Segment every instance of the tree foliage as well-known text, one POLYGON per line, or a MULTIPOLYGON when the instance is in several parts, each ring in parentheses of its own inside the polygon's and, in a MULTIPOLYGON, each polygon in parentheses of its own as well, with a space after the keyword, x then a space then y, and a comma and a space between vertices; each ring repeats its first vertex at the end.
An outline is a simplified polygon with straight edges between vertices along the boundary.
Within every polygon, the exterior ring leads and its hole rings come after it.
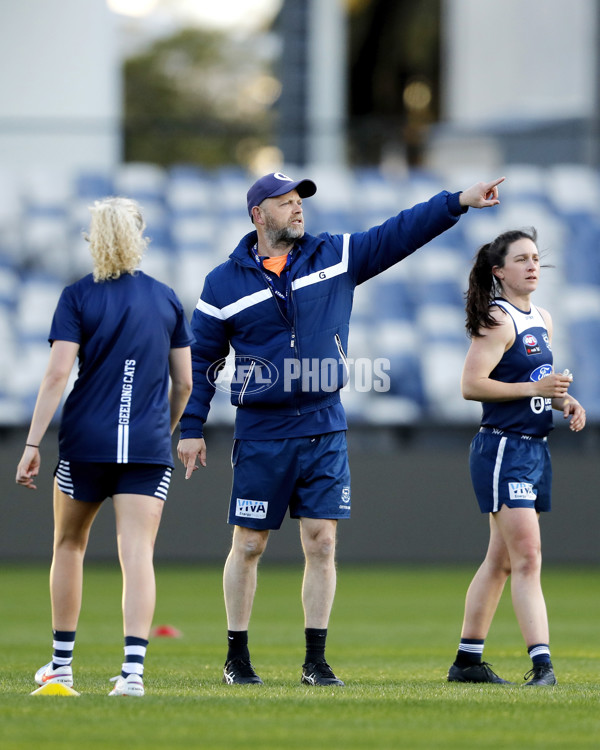
POLYGON ((159 40, 143 52, 127 60, 124 65, 125 97, 125 160, 130 161, 145 161, 165 165, 184 162, 209 167, 225 164, 244 163, 246 155, 269 139, 271 123, 270 106, 277 94, 276 82, 269 74, 267 62, 257 54, 256 41, 238 40, 217 32, 187 28, 168 38, 159 40))

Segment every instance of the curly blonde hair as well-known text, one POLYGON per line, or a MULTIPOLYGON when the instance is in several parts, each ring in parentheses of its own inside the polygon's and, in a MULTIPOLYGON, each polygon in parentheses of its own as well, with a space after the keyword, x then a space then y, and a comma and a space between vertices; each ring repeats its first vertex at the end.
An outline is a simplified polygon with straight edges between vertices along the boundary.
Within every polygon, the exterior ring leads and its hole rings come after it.
POLYGON ((140 263, 149 241, 143 234, 146 227, 140 208, 136 201, 122 197, 108 197, 94 202, 89 209, 92 215, 89 233, 85 233, 84 237, 90 244, 90 250, 94 265, 93 276, 95 281, 100 281, 119 278, 124 273, 133 274, 140 263))

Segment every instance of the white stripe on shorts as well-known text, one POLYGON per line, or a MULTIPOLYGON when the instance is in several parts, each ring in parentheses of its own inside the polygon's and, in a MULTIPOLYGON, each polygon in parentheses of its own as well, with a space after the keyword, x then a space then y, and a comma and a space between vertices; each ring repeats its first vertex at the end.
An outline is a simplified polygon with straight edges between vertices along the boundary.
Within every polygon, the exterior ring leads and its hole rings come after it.
POLYGON ((154 496, 166 501, 168 491, 170 484, 172 469, 169 467, 167 467, 163 476, 155 492, 154 491, 154 496))
POLYGON ((498 485, 504 450, 507 440, 505 436, 500 439, 497 452, 493 478, 493 512, 497 512, 499 509, 499 489, 498 485))
POLYGON ((70 471, 70 462, 63 460, 59 460, 59 464, 56 473, 57 485, 62 492, 72 498, 74 489, 70 471))

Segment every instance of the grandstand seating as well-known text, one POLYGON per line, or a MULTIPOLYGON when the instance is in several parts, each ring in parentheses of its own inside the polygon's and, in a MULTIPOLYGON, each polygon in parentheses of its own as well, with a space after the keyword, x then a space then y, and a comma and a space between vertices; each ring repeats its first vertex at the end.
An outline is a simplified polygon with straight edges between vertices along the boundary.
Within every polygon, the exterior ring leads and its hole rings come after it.
MULTIPOLYGON (((471 211, 457 226, 419 252, 356 290, 348 354, 358 369, 378 358, 389 362, 389 388, 382 392, 364 387, 365 372, 354 371, 343 396, 349 420, 367 424, 402 425, 425 419, 460 424, 477 422, 480 406, 461 399, 459 381, 468 342, 464 332, 463 295, 472 258, 479 246, 505 229, 536 226, 544 262, 553 267, 545 270, 535 302, 551 309, 555 322, 554 347, 557 369, 567 367, 575 374, 574 393, 580 396, 592 420, 600 421, 600 259, 600 178, 596 170, 579 165, 560 164, 546 168, 522 164, 507 166, 500 206, 493 211, 471 211)), ((0 369, 0 425, 19 424, 29 420, 48 353, 47 335, 54 306, 63 286, 91 270, 87 246, 81 237, 89 222, 88 206, 96 199, 112 193, 131 196, 141 202, 151 242, 141 268, 175 288, 190 316, 201 292, 206 273, 228 256, 242 236, 251 230, 244 197, 251 178, 240 169, 228 168, 209 172, 189 165, 170 167, 125 163, 111 173, 85 170, 71 176, 36 169, 22 175, 0 172, 0 341, 3 353, 0 369)), ((313 178, 319 187, 316 195, 305 202, 306 226, 309 233, 362 231, 444 188, 457 189, 446 178, 425 171, 389 176, 376 169, 330 170, 288 167, 290 173, 313 178)), ((212 422, 230 422, 234 417, 224 392, 216 394, 212 422)))

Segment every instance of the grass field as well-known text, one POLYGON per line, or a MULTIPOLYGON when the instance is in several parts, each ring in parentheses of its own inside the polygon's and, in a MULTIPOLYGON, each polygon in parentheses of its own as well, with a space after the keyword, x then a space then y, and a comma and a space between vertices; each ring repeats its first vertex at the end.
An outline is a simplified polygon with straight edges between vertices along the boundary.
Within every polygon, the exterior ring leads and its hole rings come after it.
MULTIPOLYGON (((108 699, 109 678, 119 673, 122 656, 119 570, 113 566, 88 566, 75 654, 75 685, 80 698, 32 697, 34 671, 50 658, 50 621, 46 567, 4 565, 0 572, 2 612, 0 686, 0 744, 3 750, 78 747, 91 749, 112 747, 233 749, 246 746, 260 749, 337 748, 600 748, 600 569, 546 569, 544 586, 551 623, 553 659, 560 684, 556 688, 523 689, 519 686, 453 685, 444 680, 458 643, 464 596, 472 568, 340 567, 338 591, 330 628, 328 660, 348 685, 344 688, 311 688, 298 684, 303 654, 302 614, 299 599, 301 569, 262 565, 251 631, 252 661, 266 685, 230 687, 220 683, 226 643, 220 567, 157 567, 158 589, 157 624, 170 624, 183 631, 180 639, 158 638, 151 642, 146 662, 145 699, 108 699)), ((506 591, 486 645, 485 657, 505 679, 521 682, 529 663, 506 591)))

